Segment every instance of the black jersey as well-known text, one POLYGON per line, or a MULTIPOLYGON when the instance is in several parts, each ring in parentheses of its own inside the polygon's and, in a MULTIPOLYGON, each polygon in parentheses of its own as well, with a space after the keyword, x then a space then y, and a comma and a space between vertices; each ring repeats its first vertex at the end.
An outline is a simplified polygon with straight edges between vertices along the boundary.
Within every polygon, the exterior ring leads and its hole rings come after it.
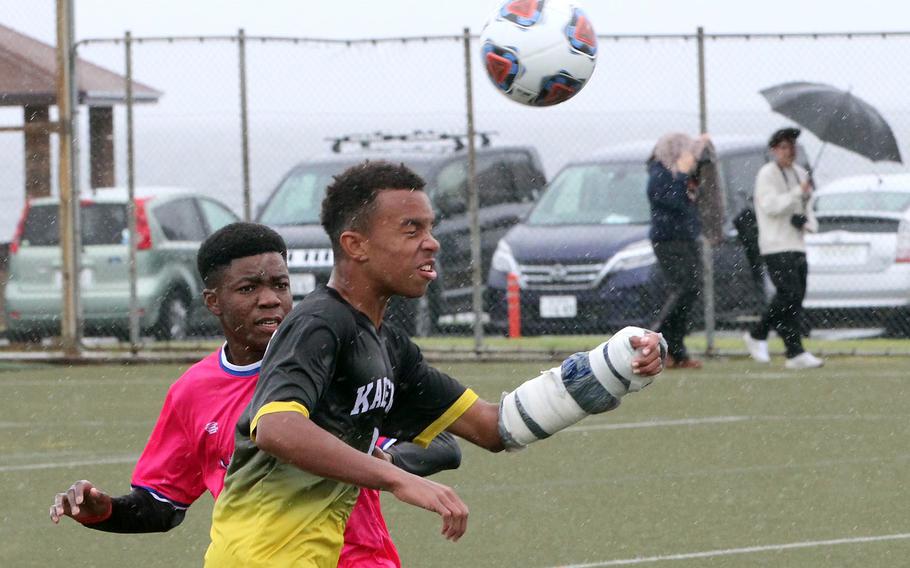
POLYGON ((427 365, 416 345, 397 327, 384 323, 378 331, 367 316, 352 307, 333 289, 320 287, 298 304, 274 335, 267 349, 253 398, 237 423, 234 454, 213 515, 212 542, 206 560, 216 566, 230 558, 246 559, 238 565, 251 565, 264 556, 271 559, 286 558, 291 565, 301 559, 296 555, 340 549, 345 521, 356 498, 356 488, 307 473, 258 449, 253 441, 259 417, 274 412, 299 412, 310 418, 313 422, 355 448, 369 453, 380 434, 425 445, 464 413, 477 400, 477 395, 450 377, 427 365))
POLYGON ((466 389, 455 380, 428 365, 417 347, 401 329, 385 322, 378 331, 369 318, 346 302, 334 289, 322 287, 309 295, 297 305, 273 337, 263 361, 260 379, 247 411, 238 423, 238 430, 245 437, 250 437, 250 430, 263 408, 274 402, 296 402, 306 409, 313 422, 361 451, 370 451, 378 433, 402 440, 414 440, 426 446, 435 434, 428 439, 419 435, 457 401, 466 389))

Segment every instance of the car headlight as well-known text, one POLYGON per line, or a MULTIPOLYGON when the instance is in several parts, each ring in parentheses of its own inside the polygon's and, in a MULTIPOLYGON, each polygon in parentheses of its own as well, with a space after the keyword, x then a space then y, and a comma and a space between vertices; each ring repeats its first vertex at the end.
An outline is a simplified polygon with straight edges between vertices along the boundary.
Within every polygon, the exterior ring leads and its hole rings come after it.
POLYGON ((656 263, 656 258, 650 240, 646 239, 631 243, 622 249, 610 259, 607 264, 607 273, 619 272, 648 266, 656 263))
POLYGON ((505 273, 514 273, 520 276, 520 268, 512 253, 511 247, 507 244, 505 240, 501 239, 498 243, 497 247, 493 255, 491 266, 493 270, 505 273))

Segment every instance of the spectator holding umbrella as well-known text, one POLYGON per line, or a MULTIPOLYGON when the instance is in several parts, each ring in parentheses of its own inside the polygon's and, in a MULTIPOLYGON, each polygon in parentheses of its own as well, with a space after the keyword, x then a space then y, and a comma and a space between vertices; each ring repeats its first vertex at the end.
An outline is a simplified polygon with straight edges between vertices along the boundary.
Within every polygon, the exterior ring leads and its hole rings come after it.
POLYGON ((786 351, 785 367, 791 369, 817 368, 823 365, 823 361, 803 348, 799 324, 806 287, 808 269, 805 252, 804 233, 817 230, 817 223, 806 204, 813 190, 807 171, 796 163, 796 140, 801 132, 796 128, 782 128, 772 134, 768 144, 775 159, 764 165, 758 172, 755 185, 754 204, 758 230, 759 249, 775 288, 776 292, 757 325, 742 337, 752 358, 761 363, 770 363, 767 340, 770 329, 775 329, 784 342, 786 351))

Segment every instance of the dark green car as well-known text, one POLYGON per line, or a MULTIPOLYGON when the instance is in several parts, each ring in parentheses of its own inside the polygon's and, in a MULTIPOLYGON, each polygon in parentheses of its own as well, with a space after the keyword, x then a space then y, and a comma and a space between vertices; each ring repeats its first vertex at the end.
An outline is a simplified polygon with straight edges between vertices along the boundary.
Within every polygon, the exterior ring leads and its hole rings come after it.
MULTIPOLYGON (((230 209, 220 202, 187 189, 158 187, 136 188, 137 268, 137 297, 142 332, 163 339, 180 339, 211 322, 201 304, 201 283, 196 268, 196 254, 201 241, 216 230, 239 219, 230 209)), ((36 341, 46 336, 59 334, 62 308, 61 250, 59 244, 58 199, 41 198, 28 201, 10 248, 9 272, 5 290, 5 312, 8 338, 12 341, 36 341)), ((82 243, 80 281, 81 310, 85 335, 111 335, 121 338, 128 337, 129 290, 128 267, 127 191, 122 188, 99 189, 80 201, 82 243)))

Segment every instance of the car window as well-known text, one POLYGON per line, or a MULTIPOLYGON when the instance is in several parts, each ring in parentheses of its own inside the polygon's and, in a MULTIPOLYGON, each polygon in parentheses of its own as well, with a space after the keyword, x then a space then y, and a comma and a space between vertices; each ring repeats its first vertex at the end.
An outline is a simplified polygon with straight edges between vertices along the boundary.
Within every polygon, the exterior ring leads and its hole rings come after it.
MULTIPOLYGON (((117 244, 123 244, 126 227, 126 208, 124 204, 114 203, 82 203, 80 207, 81 237, 83 246, 117 244)), ((58 206, 53 204, 30 206, 20 242, 25 246, 59 246, 58 206)))
POLYGON ((201 209, 206 220, 207 230, 207 235, 211 234, 223 227, 229 224, 239 221, 239 218, 231 211, 222 205, 213 201, 206 199, 200 199, 198 202, 201 209))
POLYGON ((511 166, 505 154, 479 158, 476 166, 479 203, 480 207, 486 207, 514 201, 515 185, 511 166))
POLYGON ((205 231, 201 216, 194 199, 185 198, 167 202, 154 208, 153 214, 161 227, 166 239, 174 241, 202 241, 205 237, 205 231))
POLYGON ((511 170, 514 183, 513 188, 514 192, 509 201, 520 202, 533 202, 539 195, 546 183, 545 175, 540 171, 531 155, 524 152, 511 152, 503 156, 511 170))
POLYGON ((906 192, 871 191, 862 191, 853 193, 839 193, 826 195, 822 193, 816 194, 814 208, 815 212, 846 211, 875 211, 902 212, 910 208, 910 193, 906 192))
POLYGON ((768 161, 764 152, 752 152, 745 154, 733 155, 721 158, 721 167, 726 187, 726 194, 728 205, 728 211, 735 215, 751 204, 754 191, 755 182, 759 169, 768 161))
POLYGON ((464 212, 467 208, 466 202, 467 170, 467 163, 465 159, 457 159, 443 166, 436 176, 432 189, 431 198, 436 209, 446 214, 455 214, 464 212))
MULTIPOLYGON (((504 203, 531 202, 536 196, 536 192, 544 185, 544 175, 536 169, 529 154, 518 152, 485 154, 477 158, 476 171, 480 207, 487 207, 504 203)), ((440 210, 449 214, 462 213, 467 210, 467 160, 463 158, 447 163, 436 176, 432 194, 433 203, 440 210)))
POLYGON ((290 173, 276 190, 260 215, 259 222, 275 226, 284 225, 318 224, 320 219, 321 204, 327 187, 332 181, 332 177, 356 162, 349 164, 317 164, 296 169, 290 173))
POLYGON ((534 225, 584 224, 638 224, 650 222, 650 210, 646 194, 648 175, 644 164, 639 162, 588 164, 567 167, 557 175, 530 214, 528 223, 534 225))

